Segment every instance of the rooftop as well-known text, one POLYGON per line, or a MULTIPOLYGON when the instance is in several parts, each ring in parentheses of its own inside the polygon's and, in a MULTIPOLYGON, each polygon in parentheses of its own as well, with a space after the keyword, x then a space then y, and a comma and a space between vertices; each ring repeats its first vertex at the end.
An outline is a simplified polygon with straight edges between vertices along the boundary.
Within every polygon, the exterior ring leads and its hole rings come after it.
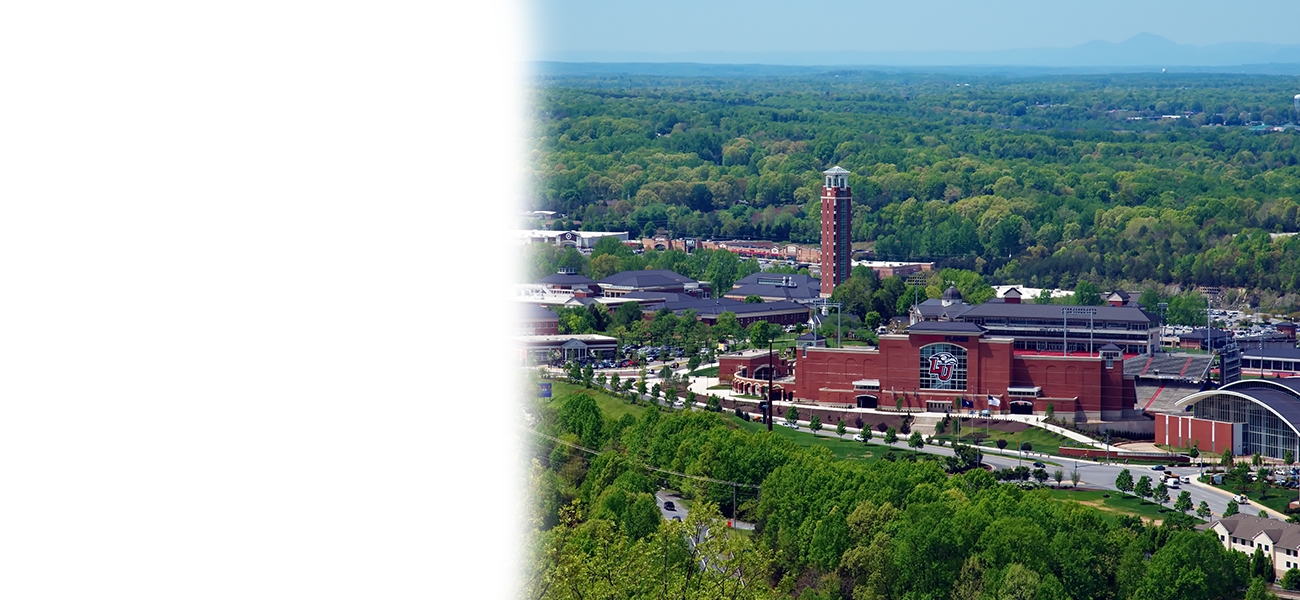
POLYGON ((1229 517, 1224 517, 1210 523, 1209 527, 1219 524, 1231 535, 1238 538, 1253 539, 1261 533, 1266 534, 1275 546, 1294 549, 1300 547, 1300 525, 1278 520, 1250 515, 1243 512, 1229 517))
POLYGON ((541 343, 563 342, 573 340, 588 342, 613 342, 617 343, 618 339, 614 337, 596 334, 562 334, 558 335, 536 335, 512 336, 511 339, 522 342, 541 343))
POLYGON ((1262 349, 1255 349, 1243 348, 1242 353, 1243 357, 1270 359, 1300 359, 1300 348, 1284 348, 1262 349))
POLYGON ((666 307, 670 310, 679 313, 686 310, 695 310, 700 316, 717 316, 724 312, 732 312, 739 316, 793 310, 808 311, 808 307, 794 302, 784 301, 757 303, 746 303, 742 301, 726 298, 708 298, 704 299, 693 299, 667 303, 666 307))
POLYGON ((518 317, 522 320, 534 321, 535 320, 558 320, 558 315, 554 312, 537 304, 528 303, 517 307, 518 317))
POLYGON ((912 334, 941 333, 939 334, 982 335, 985 331, 985 329, 973 323, 952 321, 921 321, 910 326, 903 330, 907 333, 912 334))
POLYGON ((626 236, 628 232, 606 232, 584 231, 568 230, 570 231, 554 230, 517 230, 513 232, 513 236, 517 238, 524 238, 555 237, 567 233, 572 233, 581 238, 598 238, 612 236, 626 236))
POLYGON ((538 280, 534 283, 542 284, 557 285, 591 285, 597 282, 585 276, 578 274, 555 273, 544 278, 538 280))
POLYGON ((681 275, 669 270, 644 270, 642 271, 624 271, 609 276, 599 281, 598 284, 621 287, 644 288, 653 287, 664 287, 678 285, 693 285, 699 283, 695 280, 681 275))
MULTIPOLYGON (((1062 320, 1064 318, 1063 309, 1080 307, 1054 305, 1020 304, 1000 302, 990 302, 974 306, 960 316, 964 320, 983 318, 1002 318, 1013 317, 1031 319, 1062 320)), ((1157 316, 1135 306, 1103 306, 1088 307, 1097 310, 1094 320, 1099 321, 1128 322, 1158 324, 1159 320, 1157 316)), ((1071 316, 1070 321, 1088 321, 1088 317, 1071 316)))

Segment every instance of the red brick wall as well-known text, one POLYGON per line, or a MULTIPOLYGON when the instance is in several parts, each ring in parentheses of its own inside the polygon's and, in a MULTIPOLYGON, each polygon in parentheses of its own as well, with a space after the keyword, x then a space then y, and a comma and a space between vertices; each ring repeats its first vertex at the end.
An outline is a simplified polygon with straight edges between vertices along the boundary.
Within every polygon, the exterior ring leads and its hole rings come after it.
POLYGON ((746 356, 725 355, 719 358, 719 380, 725 382, 732 381, 737 373, 743 368, 747 377, 752 377, 757 368, 772 364, 775 371, 773 378, 785 377, 788 373, 787 360, 778 354, 776 357, 771 359, 766 354, 744 357, 746 356))
POLYGON ((558 320, 538 320, 536 321, 525 321, 522 325, 523 335, 554 335, 558 334, 558 320))
POLYGON ((1197 442, 1199 450, 1204 453, 1220 454, 1226 449, 1233 447, 1232 423, 1207 420, 1181 415, 1157 414, 1155 420, 1155 443, 1188 448, 1193 442, 1197 442))
POLYGON ((971 335, 965 342, 941 335, 910 335, 907 339, 881 338, 879 352, 809 349, 805 357, 801 351, 796 364, 798 383, 796 395, 800 398, 825 402, 844 402, 857 394, 838 393, 832 390, 851 390, 853 381, 868 378, 880 380, 881 388, 877 395, 882 405, 892 406, 896 394, 903 398, 904 406, 923 409, 928 401, 952 401, 955 396, 973 399, 977 409, 1009 410, 1008 386, 1041 386, 1043 398, 1035 399, 1034 410, 1042 413, 1050 400, 1056 412, 1122 410, 1125 399, 1122 363, 1117 361, 1107 370, 1103 361, 1086 357, 1044 357, 1014 356, 1012 343, 996 340, 983 341, 971 335), (967 349, 967 385, 965 390, 939 391, 919 390, 919 354, 922 347, 934 343, 950 343, 967 349), (988 407, 986 398, 991 394, 1002 399, 1001 407, 988 407))

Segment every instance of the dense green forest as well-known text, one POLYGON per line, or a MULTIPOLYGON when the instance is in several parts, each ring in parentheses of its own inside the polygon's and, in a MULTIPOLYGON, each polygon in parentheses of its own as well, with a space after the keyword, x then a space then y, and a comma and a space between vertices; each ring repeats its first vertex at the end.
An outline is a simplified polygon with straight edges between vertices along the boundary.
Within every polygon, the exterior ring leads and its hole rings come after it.
POLYGON ((558 411, 534 401, 527 408, 545 437, 529 433, 530 532, 522 596, 536 599, 601 598, 799 598, 803 600, 996 600, 1006 598, 1048 600, 1198 600, 1266 597, 1262 573, 1272 572, 1269 562, 1224 549, 1213 533, 1193 531, 1190 519, 1172 511, 1161 526, 1144 525, 1137 517, 1107 515, 1090 506, 1052 500, 1045 490, 1026 490, 956 461, 895 459, 869 463, 834 459, 825 447, 805 449, 780 436, 742 431, 714 412, 662 412, 653 406, 612 420, 587 393, 575 393, 558 411), (692 500, 690 514, 684 522, 664 521, 652 495, 663 485, 692 500), (758 524, 753 536, 729 532, 721 515, 737 515, 758 524), (742 487, 733 506, 732 487, 702 478, 760 486, 760 494, 742 487))
POLYGON ((1300 154, 1294 130, 1261 133, 1250 126, 1293 123, 1292 97, 1300 85, 1295 77, 1149 74, 1010 78, 948 75, 894 75, 843 71, 804 76, 748 78, 624 76, 552 77, 534 86, 529 175, 532 208, 560 211, 570 217, 555 227, 713 238, 744 238, 813 243, 819 239, 820 171, 836 164, 852 171, 854 242, 871 242, 878 258, 934 261, 983 274, 989 283, 1068 288, 1086 280, 1104 289, 1212 286, 1244 288, 1243 302, 1284 313, 1300 306, 1300 239, 1272 234, 1300 231, 1300 154))

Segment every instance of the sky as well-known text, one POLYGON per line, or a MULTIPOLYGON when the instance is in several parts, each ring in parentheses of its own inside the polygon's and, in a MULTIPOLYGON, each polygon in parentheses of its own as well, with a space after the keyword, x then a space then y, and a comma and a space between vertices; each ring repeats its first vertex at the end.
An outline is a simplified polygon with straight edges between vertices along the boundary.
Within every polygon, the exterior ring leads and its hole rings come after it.
POLYGON ((640 2, 598 0, 536 0, 531 4, 532 58, 559 61, 568 53, 601 51, 626 52, 757 51, 974 51, 1073 46, 1093 40, 1119 42, 1146 31, 1180 43, 1199 46, 1227 42, 1300 43, 1300 28, 1275 25, 1294 19, 1294 2, 1270 0, 1228 3, 1203 0, 1135 2, 1128 0, 1096 0, 1088 2, 1005 0, 962 1, 952 0, 867 1, 809 4, 761 0, 702 2, 695 0, 640 2))

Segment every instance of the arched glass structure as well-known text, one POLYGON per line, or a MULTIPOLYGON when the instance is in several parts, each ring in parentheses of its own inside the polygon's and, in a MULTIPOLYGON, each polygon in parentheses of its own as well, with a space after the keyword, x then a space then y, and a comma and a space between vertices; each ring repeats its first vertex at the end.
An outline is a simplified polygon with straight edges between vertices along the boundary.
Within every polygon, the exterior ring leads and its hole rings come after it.
POLYGON ((1195 418, 1244 424, 1242 446, 1243 452, 1247 454, 1259 453, 1268 457, 1282 459, 1288 449, 1300 457, 1300 430, 1300 385, 1284 380, 1251 379, 1232 382, 1219 389, 1196 393, 1179 400, 1175 405, 1190 411, 1195 418))

